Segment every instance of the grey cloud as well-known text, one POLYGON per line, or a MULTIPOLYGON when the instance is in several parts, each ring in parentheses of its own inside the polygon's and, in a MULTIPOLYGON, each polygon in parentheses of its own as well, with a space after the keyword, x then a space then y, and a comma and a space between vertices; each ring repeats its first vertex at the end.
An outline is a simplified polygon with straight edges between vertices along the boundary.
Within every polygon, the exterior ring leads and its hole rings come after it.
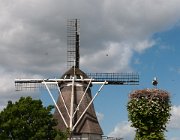
MULTIPOLYGON (((171 16, 178 12, 178 7, 173 7, 177 5, 177 1, 172 1, 169 8, 168 6, 168 1, 160 1, 158 3, 138 1, 136 0, 131 2, 125 1, 106 1, 108 0, 100 1, 80 1, 55 1, 44 0, 36 1, 32 0, 28 2, 24 1, 12 1, 2 2, 2 17, 5 17, 1 21, 2 37, 0 42, 1 48, 1 57, 2 55, 1 64, 2 66, 10 69, 16 68, 20 70, 39 73, 41 71, 35 66, 43 67, 45 72, 48 66, 54 68, 55 66, 60 67, 66 62, 66 18, 81 18, 81 56, 84 57, 99 51, 108 46, 104 45, 111 41, 112 42, 121 44, 123 42, 130 46, 133 50, 133 44, 142 44, 143 40, 148 40, 153 33, 158 32, 169 26, 173 25, 179 17, 171 16), (17 60, 16 64, 11 60, 17 60), (32 68, 34 70, 28 70, 32 68)), ((142 50, 147 48, 152 47, 152 43, 150 46, 144 45, 140 46, 142 50)), ((51 72, 48 68, 46 72, 51 72)), ((56 71, 59 68, 55 68, 56 71)))
MULTIPOLYGON (((105 70, 113 72, 127 71, 131 71, 134 69, 130 66, 133 54, 143 52, 154 45, 156 42, 150 38, 154 33, 166 30, 178 23, 180 19, 179 13, 180 7, 180 1, 176 0, 151 0, 153 1, 136 0, 132 1, 128 0, 102 0, 38 0, 31 0, 27 1, 21 0, 16 1, 8 0, 0 0, 1 3, 0 8, 0 70, 6 71, 6 75, 17 72, 17 77, 19 77, 18 72, 33 75, 37 74, 42 76, 57 75, 65 71, 66 67, 66 20, 70 18, 79 18, 81 22, 81 46, 80 50, 81 56, 81 67, 84 69, 88 69, 90 72, 94 70, 107 72, 105 70)), ((1 90, 0 92, 5 95, 5 93, 1 90)))

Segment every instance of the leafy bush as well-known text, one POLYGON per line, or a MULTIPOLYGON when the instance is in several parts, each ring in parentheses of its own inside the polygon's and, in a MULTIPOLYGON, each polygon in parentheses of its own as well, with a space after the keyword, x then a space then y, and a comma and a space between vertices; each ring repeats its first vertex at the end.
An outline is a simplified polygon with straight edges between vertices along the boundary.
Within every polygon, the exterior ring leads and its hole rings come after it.
POLYGON ((143 90, 139 90, 133 91, 130 95, 130 100, 128 103, 127 108, 129 115, 128 113, 129 122, 130 120, 132 124, 133 125, 131 126, 136 128, 136 135, 135 140, 165 140, 164 131, 166 131, 166 124, 168 121, 170 117, 170 110, 171 106, 170 99, 168 92, 162 90, 156 89, 145 89, 143 90))
POLYGON ((31 97, 21 97, 19 101, 13 103, 9 101, 7 106, 4 110, 0 112, 0 139, 10 140, 11 139, 26 140, 49 139, 54 139, 57 134, 57 132, 54 128, 57 124, 55 120, 54 121, 53 116, 51 113, 52 108, 53 110, 53 106, 43 107, 42 102, 39 100, 34 100, 33 101, 31 97))

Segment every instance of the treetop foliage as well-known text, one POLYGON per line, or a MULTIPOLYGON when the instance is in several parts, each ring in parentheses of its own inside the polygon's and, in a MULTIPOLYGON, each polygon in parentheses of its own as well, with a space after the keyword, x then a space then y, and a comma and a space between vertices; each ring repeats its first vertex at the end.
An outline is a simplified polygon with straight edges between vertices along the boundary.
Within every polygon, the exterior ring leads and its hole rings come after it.
POLYGON ((50 139, 54 139, 57 134, 56 130, 52 128, 57 125, 56 121, 53 119, 53 115, 51 113, 52 108, 53 110, 53 106, 43 107, 41 100, 34 100, 30 97, 21 97, 18 102, 12 103, 12 101, 9 101, 7 106, 4 110, 0 112, 0 139, 4 139, 9 140, 13 139, 14 140, 29 140, 50 139))
POLYGON ((127 106, 129 122, 130 120, 132 124, 131 126, 136 128, 136 135, 135 140, 165 140, 163 131, 166 131, 166 124, 168 121, 171 115, 170 113, 171 105, 169 93, 165 91, 157 89, 146 89, 142 90, 138 90, 134 91, 130 94, 130 101, 129 101, 127 106))

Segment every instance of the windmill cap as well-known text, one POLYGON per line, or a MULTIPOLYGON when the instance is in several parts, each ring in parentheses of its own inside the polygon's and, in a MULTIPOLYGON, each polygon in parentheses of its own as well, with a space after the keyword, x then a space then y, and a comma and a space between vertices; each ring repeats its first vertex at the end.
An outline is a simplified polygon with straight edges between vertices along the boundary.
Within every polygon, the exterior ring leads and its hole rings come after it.
POLYGON ((64 79, 72 77, 70 76, 75 76, 79 79, 85 79, 89 77, 81 70, 80 69, 73 66, 69 69, 69 70, 64 73, 61 78, 64 79))

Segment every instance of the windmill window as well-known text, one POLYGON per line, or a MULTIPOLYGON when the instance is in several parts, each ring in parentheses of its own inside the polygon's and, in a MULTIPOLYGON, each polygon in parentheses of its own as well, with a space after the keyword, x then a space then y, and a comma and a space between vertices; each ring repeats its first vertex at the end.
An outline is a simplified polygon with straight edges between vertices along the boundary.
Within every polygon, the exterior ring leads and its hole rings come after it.
POLYGON ((65 74, 64 79, 70 79, 70 75, 66 75, 65 74))
POLYGON ((75 79, 81 79, 81 76, 79 75, 75 75, 75 79))
POLYGON ((80 79, 83 79, 83 77, 84 76, 80 75, 80 79))

